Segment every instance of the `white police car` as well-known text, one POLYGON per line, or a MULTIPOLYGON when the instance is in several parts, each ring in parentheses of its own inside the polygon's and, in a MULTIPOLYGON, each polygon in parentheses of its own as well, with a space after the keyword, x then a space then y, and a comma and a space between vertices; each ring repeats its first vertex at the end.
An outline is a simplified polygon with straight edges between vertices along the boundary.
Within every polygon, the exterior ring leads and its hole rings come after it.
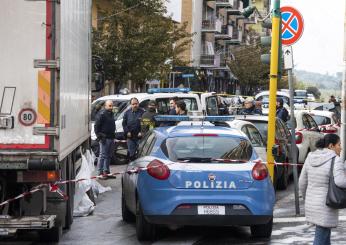
MULTIPOLYGON (((204 93, 199 96, 198 94, 190 93, 190 89, 186 88, 163 88, 159 89, 149 89, 147 93, 138 93, 124 94, 110 95, 99 98, 92 103, 91 108, 91 135, 92 145, 94 152, 98 153, 98 144, 96 141, 96 136, 94 132, 94 121, 99 108, 107 100, 112 100, 114 107, 114 113, 116 128, 116 135, 117 139, 124 139, 122 123, 125 112, 130 109, 130 99, 136 97, 139 101, 139 106, 144 109, 147 109, 150 100, 155 100, 157 103, 157 113, 163 115, 168 114, 170 109, 170 98, 177 97, 185 102, 187 107, 188 112, 193 113, 193 112, 200 113, 204 112, 210 115, 218 115, 217 98, 216 93, 204 93)), ((127 153, 126 146, 122 144, 117 144, 115 148, 115 158, 118 164, 123 164, 127 163, 127 153)))
MULTIPOLYGON (((124 221, 131 221, 135 216, 137 237, 140 240, 153 239, 158 225, 177 226, 191 225, 195 226, 210 225, 222 226, 229 225, 235 225, 250 226, 252 235, 258 237, 270 237, 273 223, 273 210, 275 199, 274 189, 266 165, 255 160, 259 158, 247 137, 237 130, 225 127, 204 125, 194 126, 188 125, 156 128, 148 133, 140 145, 136 160, 128 164, 126 172, 122 177, 122 216, 124 221)), ((188 121, 197 119, 186 116, 184 117, 176 117, 179 121, 183 120, 188 121)), ((201 120, 217 121, 219 117, 206 117, 201 120)), ((168 116, 165 120, 174 121, 174 116, 168 116)), ((232 120, 226 117, 226 121, 232 120)))

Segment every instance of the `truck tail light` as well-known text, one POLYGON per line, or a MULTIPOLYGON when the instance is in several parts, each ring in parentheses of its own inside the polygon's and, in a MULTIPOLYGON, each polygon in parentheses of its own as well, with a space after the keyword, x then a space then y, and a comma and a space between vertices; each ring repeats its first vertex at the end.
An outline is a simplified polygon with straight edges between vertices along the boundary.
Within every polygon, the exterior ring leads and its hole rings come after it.
POLYGON ((256 180, 262 180, 268 177, 268 170, 266 166, 266 165, 259 161, 254 165, 254 166, 252 170, 252 177, 256 180))
POLYGON ((56 181, 60 179, 60 176, 59 171, 19 171, 17 174, 17 181, 20 182, 52 182, 56 181))
POLYGON ((303 134, 299 132, 296 132, 295 134, 296 144, 301 144, 303 140, 303 134))
POLYGON ((160 161, 155 159, 148 164, 147 169, 148 174, 153 177, 160 180, 166 180, 170 176, 170 172, 169 168, 165 164, 160 161))

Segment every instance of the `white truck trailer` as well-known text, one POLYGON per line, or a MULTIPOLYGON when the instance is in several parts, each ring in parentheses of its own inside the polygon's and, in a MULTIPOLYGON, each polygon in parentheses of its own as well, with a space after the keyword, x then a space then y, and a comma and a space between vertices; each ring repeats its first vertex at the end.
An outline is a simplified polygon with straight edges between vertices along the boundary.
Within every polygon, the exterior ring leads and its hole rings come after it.
MULTIPOLYGON (((38 184, 74 178, 81 158, 81 152, 89 148, 90 126, 90 103, 91 93, 90 89, 91 69, 91 0, 62 0, 58 1, 46 0, 0 0, 0 202, 7 200, 29 190, 38 184)), ((0 207, 0 235, 10 235, 21 229, 38 229, 43 240, 58 241, 63 228, 69 228, 72 223, 74 184, 67 184, 60 187, 69 197, 67 201, 57 193, 49 192, 46 187, 35 193, 0 207)))

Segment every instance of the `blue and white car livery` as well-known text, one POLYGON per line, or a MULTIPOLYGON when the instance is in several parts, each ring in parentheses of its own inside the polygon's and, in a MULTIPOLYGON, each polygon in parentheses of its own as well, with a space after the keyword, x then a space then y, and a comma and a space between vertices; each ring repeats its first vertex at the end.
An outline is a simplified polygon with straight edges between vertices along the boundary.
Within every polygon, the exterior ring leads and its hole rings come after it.
POLYGON ((273 208, 275 200, 274 189, 265 165, 255 161, 258 157, 249 140, 239 130, 218 126, 191 126, 159 127, 148 133, 143 140, 139 148, 137 159, 127 166, 127 173, 122 176, 122 213, 124 221, 129 221, 136 215, 136 228, 138 240, 153 239, 157 225, 242 225, 251 226, 251 231, 254 236, 270 237, 272 228, 273 208))

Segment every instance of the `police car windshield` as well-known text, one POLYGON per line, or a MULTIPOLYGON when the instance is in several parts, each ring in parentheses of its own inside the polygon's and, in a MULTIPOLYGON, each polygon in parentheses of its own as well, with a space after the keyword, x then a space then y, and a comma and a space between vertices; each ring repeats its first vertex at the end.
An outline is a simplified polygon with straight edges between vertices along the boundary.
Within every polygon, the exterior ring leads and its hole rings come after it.
MULTIPOLYGON (((125 108, 127 108, 127 105, 129 105, 129 100, 113 100, 113 107, 114 117, 116 121, 118 117, 125 108)), ((91 121, 95 121, 95 118, 98 112, 102 109, 105 102, 105 100, 98 100, 94 102, 93 102, 91 106, 91 121)))
POLYGON ((253 149, 250 142, 244 139, 233 137, 224 137, 218 136, 214 137, 206 136, 189 136, 187 137, 181 137, 169 138, 163 143, 161 147, 163 151, 172 162, 180 161, 204 163, 213 162, 215 161, 220 162, 231 163, 235 161, 218 161, 221 160, 239 160, 239 162, 245 162, 250 160, 252 155, 253 149))

